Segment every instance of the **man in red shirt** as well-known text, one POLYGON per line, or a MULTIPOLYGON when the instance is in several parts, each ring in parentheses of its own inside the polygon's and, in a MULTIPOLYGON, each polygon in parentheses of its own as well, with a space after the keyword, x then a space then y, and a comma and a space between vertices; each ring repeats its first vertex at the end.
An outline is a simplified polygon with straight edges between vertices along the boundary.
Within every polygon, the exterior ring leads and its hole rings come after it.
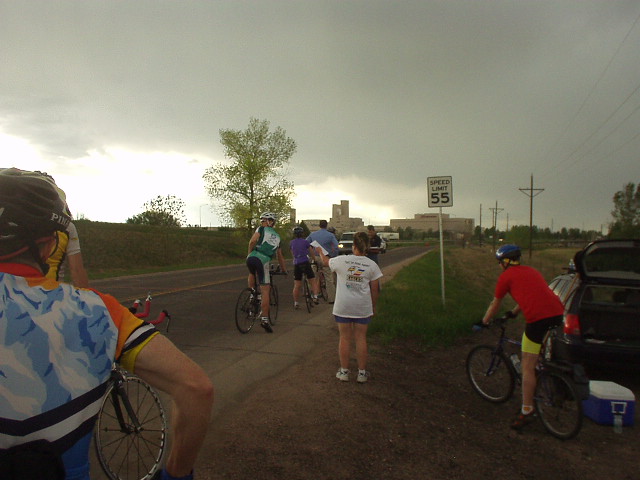
POLYGON ((487 325, 499 310, 503 299, 508 292, 517 304, 507 315, 514 319, 521 310, 525 318, 526 324, 522 339, 522 406, 516 417, 512 423, 510 428, 520 430, 535 419, 535 410, 533 401, 536 385, 535 368, 543 339, 549 328, 557 326, 562 323, 564 308, 561 302, 549 287, 542 274, 532 267, 520 265, 521 250, 517 245, 507 244, 499 248, 496 252, 496 259, 503 270, 497 282, 494 297, 483 318, 483 323, 487 325))

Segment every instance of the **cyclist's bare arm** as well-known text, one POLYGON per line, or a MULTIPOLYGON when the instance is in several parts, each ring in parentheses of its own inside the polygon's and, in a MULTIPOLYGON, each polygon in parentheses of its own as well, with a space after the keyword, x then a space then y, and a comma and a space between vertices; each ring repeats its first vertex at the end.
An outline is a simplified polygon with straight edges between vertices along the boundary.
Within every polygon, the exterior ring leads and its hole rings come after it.
POLYGON ((487 309, 487 310, 483 317, 482 323, 486 325, 490 323, 491 319, 495 317, 500 308, 503 299, 499 299, 494 297, 487 309))
POLYGON ((321 259, 320 266, 329 266, 329 257, 328 257, 324 254, 323 249, 322 247, 316 247, 316 251, 321 259))
MULTIPOLYGON (((483 318, 482 323, 486 325, 490 323, 492 318, 494 318, 499 310, 503 299, 499 299, 494 297, 487 310, 483 318)), ((519 314, 520 309, 517 304, 512 310, 507 313, 508 317, 514 318, 519 314)))
POLYGON ((152 386, 169 394, 174 402, 171 415, 172 431, 171 449, 166 465, 167 472, 174 477, 186 476, 192 471, 199 451, 204 440, 210 421, 214 393, 212 383, 202 368, 185 355, 168 339, 161 335, 155 335, 138 354, 135 364, 135 373, 152 386))
POLYGON ((256 231, 252 236, 249 242, 248 247, 248 254, 250 254, 254 249, 259 239, 259 232, 256 231))
POLYGON ((283 273, 287 274, 287 271, 284 257, 282 253, 282 249, 278 247, 277 252, 277 258, 279 265, 280 269, 283 273))
POLYGON ((66 260, 68 265, 71 277, 72 284, 77 287, 84 288, 89 288, 88 276, 83 264, 82 253, 76 253, 78 254, 69 255, 66 260))
POLYGON ((314 248, 311 246, 309 246, 308 250, 308 254, 310 259, 310 263, 317 263, 315 252, 314 248))

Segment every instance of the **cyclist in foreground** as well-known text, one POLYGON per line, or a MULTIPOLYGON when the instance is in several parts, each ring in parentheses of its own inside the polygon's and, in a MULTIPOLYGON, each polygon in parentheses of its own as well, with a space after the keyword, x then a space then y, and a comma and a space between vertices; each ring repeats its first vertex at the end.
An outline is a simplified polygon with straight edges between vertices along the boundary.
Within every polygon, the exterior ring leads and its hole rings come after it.
POLYGON ((96 417, 107 385, 114 360, 153 386, 168 393, 173 399, 171 452, 159 479, 191 479, 194 464, 208 427, 213 399, 213 387, 206 373, 149 324, 137 318, 111 296, 44 278, 48 268, 46 260, 54 245, 56 232, 66 230, 70 220, 63 201, 55 187, 37 172, 28 172, 13 168, 0 170, 0 284, 3 294, 0 298, 0 391, 0 477, 4 480, 89 480, 89 449, 96 417))
POLYGON ((253 234, 248 245, 248 255, 246 260, 246 264, 249 270, 248 281, 249 287, 257 290, 255 283, 256 275, 259 283, 259 289, 261 296, 261 326, 269 333, 274 333, 269 319, 269 301, 271 288, 270 281, 269 264, 272 259, 277 257, 280 268, 283 273, 287 274, 285 262, 280 246, 281 240, 279 235, 275 229, 276 217, 274 213, 266 212, 260 216, 260 225, 253 234))
POLYGON ((495 256, 502 270, 496 285, 494 297, 487 310, 482 321, 487 325, 499 310, 503 299, 508 292, 517 304, 512 310, 507 312, 507 316, 514 318, 522 311, 526 324, 522 339, 522 407, 511 424, 511 428, 519 431, 535 419, 534 396, 536 385, 536 376, 535 369, 544 336, 549 328, 561 325, 565 308, 558 298, 548 286, 543 276, 534 268, 520 264, 521 250, 516 244, 505 244, 497 250, 495 256))

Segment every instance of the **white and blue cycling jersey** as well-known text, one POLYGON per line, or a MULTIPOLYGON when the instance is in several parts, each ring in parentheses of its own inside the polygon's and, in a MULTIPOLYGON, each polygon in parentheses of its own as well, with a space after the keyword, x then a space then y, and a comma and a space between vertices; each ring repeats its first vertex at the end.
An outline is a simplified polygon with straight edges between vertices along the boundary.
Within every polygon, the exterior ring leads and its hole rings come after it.
POLYGON ((12 447, 39 440, 47 440, 63 460, 68 480, 89 479, 88 456, 91 434, 110 375, 112 364, 124 352, 130 352, 135 356, 137 350, 156 333, 154 327, 137 318, 111 296, 46 279, 36 270, 24 265, 2 263, 0 267, 0 453, 12 447))

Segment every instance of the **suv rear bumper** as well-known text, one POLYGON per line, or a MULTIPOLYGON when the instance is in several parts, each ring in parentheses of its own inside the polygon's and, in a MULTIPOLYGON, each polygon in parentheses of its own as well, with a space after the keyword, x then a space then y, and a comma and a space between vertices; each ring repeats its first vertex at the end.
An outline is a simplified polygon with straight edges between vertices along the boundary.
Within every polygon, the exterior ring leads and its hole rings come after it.
POLYGON ((557 347, 561 355, 568 356, 571 361, 583 363, 628 366, 640 368, 640 343, 628 343, 604 342, 584 340, 580 337, 564 334, 557 337, 557 347))

